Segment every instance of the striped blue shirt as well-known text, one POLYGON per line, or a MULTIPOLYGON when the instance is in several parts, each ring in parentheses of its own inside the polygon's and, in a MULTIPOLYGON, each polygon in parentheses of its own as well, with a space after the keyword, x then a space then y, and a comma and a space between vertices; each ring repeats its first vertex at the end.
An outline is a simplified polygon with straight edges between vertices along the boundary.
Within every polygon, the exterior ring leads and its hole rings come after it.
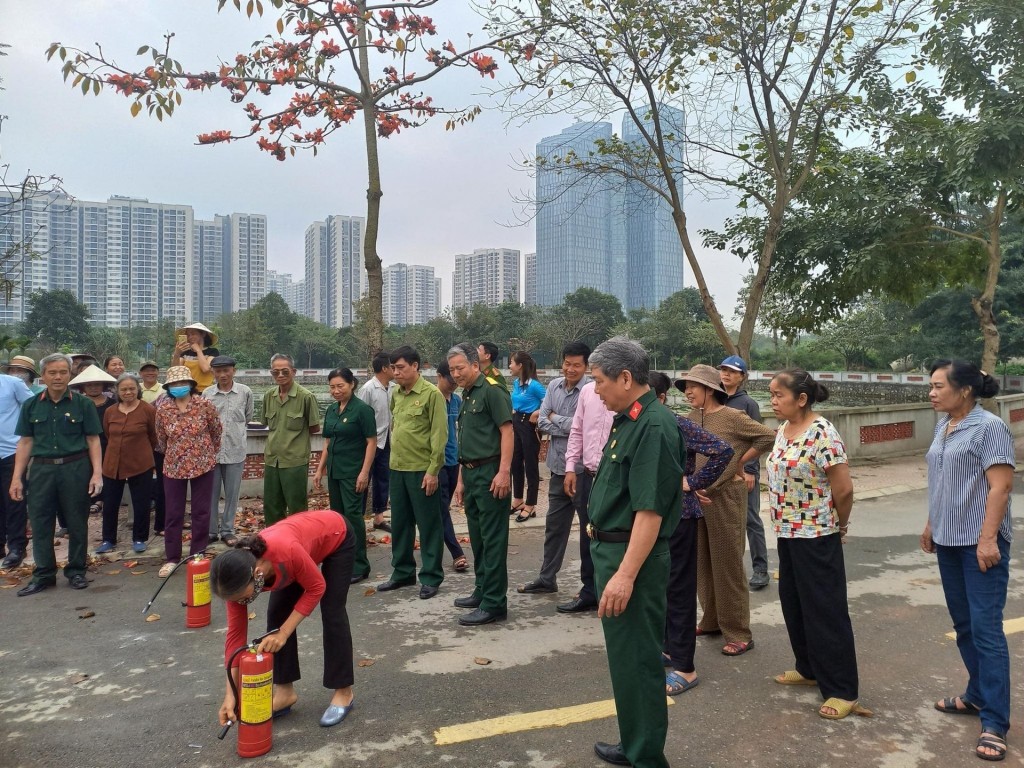
MULTIPOLYGON (((948 414, 939 419, 932 444, 927 453, 929 489, 929 517, 933 542, 943 546, 976 546, 984 520, 989 486, 985 473, 992 466, 1003 464, 1013 467, 1015 463, 1014 441, 1007 425, 997 416, 976 405, 947 436, 946 429, 950 419, 948 414)), ((1012 541, 1012 525, 1009 498, 1006 513, 998 533, 1008 542, 1012 541)))

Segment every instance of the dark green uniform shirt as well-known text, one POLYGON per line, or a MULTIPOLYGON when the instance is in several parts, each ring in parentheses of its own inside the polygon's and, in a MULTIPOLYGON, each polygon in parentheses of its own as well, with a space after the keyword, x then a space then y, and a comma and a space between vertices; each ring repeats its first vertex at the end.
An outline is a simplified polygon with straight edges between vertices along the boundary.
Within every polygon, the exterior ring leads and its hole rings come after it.
POLYGON ((512 421, 511 398, 508 392, 492 378, 481 373, 473 383, 463 391, 463 403, 457 420, 459 437, 459 459, 469 461, 489 458, 500 454, 501 446, 500 426, 512 421))
POLYGON ((23 403, 15 433, 20 436, 33 438, 32 457, 57 458, 78 454, 88 450, 86 436, 101 434, 102 428, 96 407, 87 397, 68 389, 60 400, 54 403, 45 390, 23 403))
POLYGON ((480 372, 495 384, 501 387, 507 392, 509 391, 509 385, 498 369, 492 364, 480 372))
POLYGON ((353 395, 341 413, 337 403, 332 403, 325 414, 322 435, 330 440, 328 458, 328 476, 335 479, 349 479, 357 477, 362 468, 365 457, 367 439, 377 437, 376 421, 373 409, 357 397, 353 395))
POLYGON ((642 510, 652 510, 663 518, 658 538, 669 538, 677 525, 682 504, 681 482, 685 463, 685 448, 674 415, 660 403, 652 390, 642 396, 628 409, 615 415, 612 428, 593 485, 588 511, 592 523, 600 532, 632 530, 635 513, 642 510))

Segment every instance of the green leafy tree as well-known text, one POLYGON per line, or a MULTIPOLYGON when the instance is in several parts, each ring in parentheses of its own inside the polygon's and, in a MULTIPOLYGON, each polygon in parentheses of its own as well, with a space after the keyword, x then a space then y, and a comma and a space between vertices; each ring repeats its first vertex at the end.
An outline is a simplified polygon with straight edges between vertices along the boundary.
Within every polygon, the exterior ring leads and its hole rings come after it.
POLYGON ((620 302, 616 297, 588 287, 583 287, 565 296, 561 305, 551 310, 552 316, 573 316, 590 318, 592 328, 581 337, 592 348, 610 336, 613 328, 623 323, 625 319, 620 302))
POLYGON ((725 350, 749 353, 759 309, 774 261, 777 243, 791 206, 818 162, 821 143, 847 113, 866 74, 912 33, 922 0, 881 0, 871 5, 858 0, 825 0, 818 2, 751 3, 744 0, 688 0, 667 4, 658 0, 497 0, 488 7, 492 34, 520 31, 508 53, 520 79, 504 91, 508 107, 527 120, 537 113, 576 113, 587 119, 623 114, 638 138, 613 137, 584 154, 568 152, 544 165, 644 186, 669 206, 680 243, 701 295, 703 306, 725 350), (746 252, 754 270, 737 341, 732 340, 708 287, 705 272, 716 263, 696 256, 680 183, 685 182, 736 198, 763 233, 757 248, 746 252))
POLYGON ((73 349, 87 349, 91 339, 91 330, 88 322, 90 315, 88 307, 77 300, 74 294, 65 290, 54 291, 38 291, 30 295, 29 300, 31 308, 21 327, 21 332, 26 336, 39 340, 46 348, 53 349, 67 346, 73 349))

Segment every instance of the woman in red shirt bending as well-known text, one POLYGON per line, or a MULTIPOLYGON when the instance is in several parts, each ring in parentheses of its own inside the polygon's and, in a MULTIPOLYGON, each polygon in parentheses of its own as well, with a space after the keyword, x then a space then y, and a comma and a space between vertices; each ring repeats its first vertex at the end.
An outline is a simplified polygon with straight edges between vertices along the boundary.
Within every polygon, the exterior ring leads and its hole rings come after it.
MULTIPOLYGON (((280 628, 260 642, 259 651, 274 653, 274 718, 288 713, 297 699, 293 683, 300 678, 296 628, 320 602, 323 625, 324 666, 323 686, 335 692, 319 723, 327 728, 343 721, 354 707, 352 639, 346 605, 353 567, 355 538, 345 518, 331 510, 311 510, 291 515, 257 534, 241 538, 233 548, 215 558, 210 569, 213 592, 226 601, 228 628, 225 644, 226 664, 233 652, 247 643, 248 607, 264 589, 271 592, 267 615, 267 629, 280 628)), ((221 726, 235 718, 235 698, 229 683, 219 714, 221 726)))

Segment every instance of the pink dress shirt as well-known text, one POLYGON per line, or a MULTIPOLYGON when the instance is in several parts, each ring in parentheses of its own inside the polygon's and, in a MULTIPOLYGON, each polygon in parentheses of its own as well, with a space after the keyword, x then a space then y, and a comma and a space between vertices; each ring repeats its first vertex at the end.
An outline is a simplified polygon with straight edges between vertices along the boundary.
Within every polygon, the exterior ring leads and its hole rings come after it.
POLYGON ((566 471, 580 471, 580 463, 589 472, 596 472, 602 456, 603 449, 610 433, 615 413, 607 409, 595 390, 595 384, 591 381, 581 389, 568 440, 566 451, 566 471))

